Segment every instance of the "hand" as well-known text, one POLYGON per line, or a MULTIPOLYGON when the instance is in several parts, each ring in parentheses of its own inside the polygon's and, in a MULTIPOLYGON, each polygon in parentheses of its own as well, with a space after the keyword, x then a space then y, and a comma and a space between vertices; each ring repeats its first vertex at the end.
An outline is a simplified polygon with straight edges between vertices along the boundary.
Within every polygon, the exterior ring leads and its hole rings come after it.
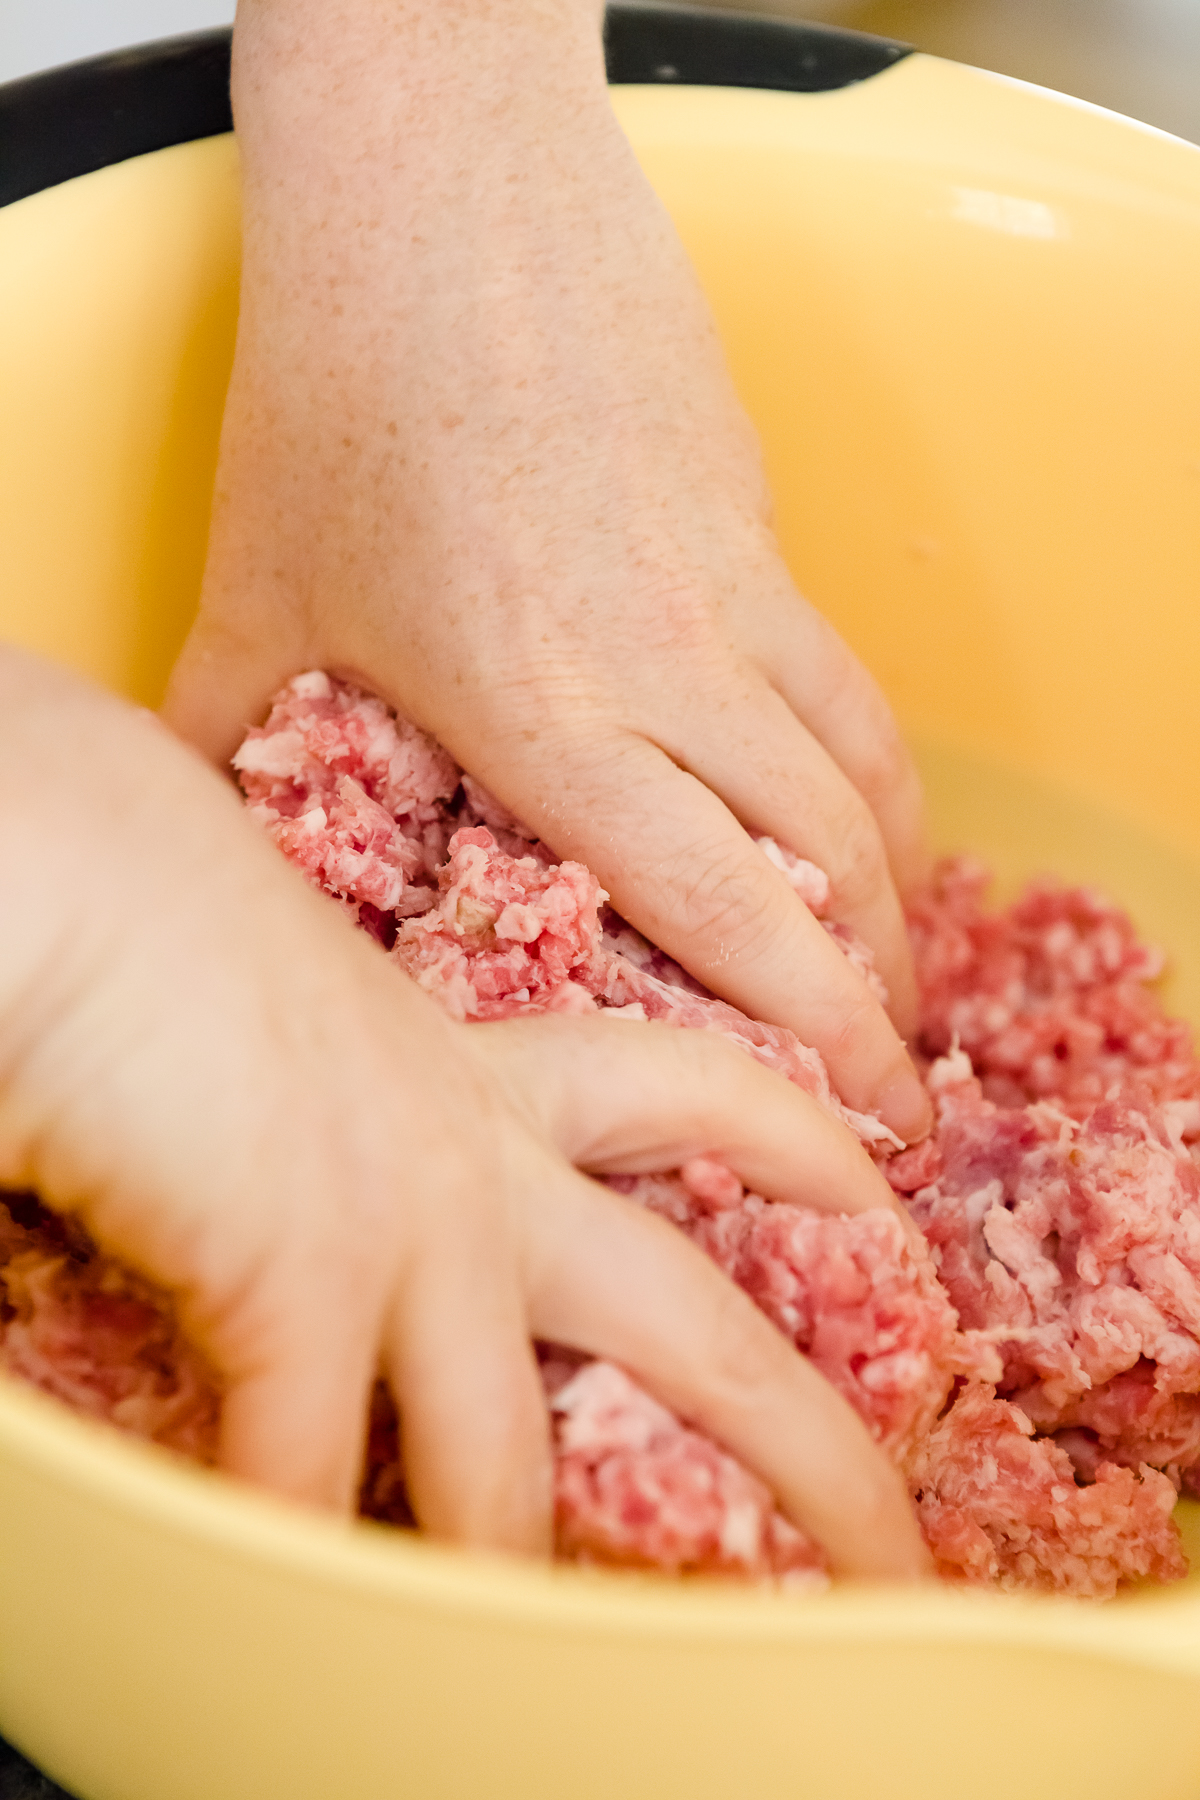
POLYGON ((0 954, 0 1184, 35 1188, 50 1206, 77 1214, 101 1246, 172 1291, 184 1329, 225 1383, 219 1457, 226 1468, 306 1501, 348 1510, 361 1472, 369 1391, 381 1367, 401 1408, 407 1473, 418 1520, 450 1538, 536 1552, 549 1547, 551 1471, 547 1418, 530 1339, 545 1338, 613 1358, 756 1470, 844 1573, 907 1578, 928 1562, 900 1480, 851 1409, 740 1292, 676 1230, 578 1172, 665 1169, 707 1149, 767 1195, 846 1211, 893 1202, 886 1184, 849 1133, 809 1098, 732 1047, 696 1034, 606 1019, 551 1019, 472 1028, 453 1024, 274 852, 219 780, 155 722, 17 652, 0 654, 0 823, 7 852, 0 954))
POLYGON ((470 0, 401 0, 382 31, 369 5, 242 0, 233 83, 245 192, 245 263, 238 348, 226 419, 202 612, 172 681, 166 717, 213 758, 224 760, 288 675, 318 665, 372 688, 438 739, 560 855, 585 861, 632 923, 728 1000, 820 1048, 842 1097, 912 1140, 929 1129, 930 1107, 900 1041, 915 1025, 915 987, 898 896, 924 869, 919 784, 879 690, 821 617, 796 594, 773 540, 759 459, 686 256, 615 123, 605 92, 595 0, 548 0, 536 7, 470 0), (891 1019, 750 837, 768 833, 822 867, 832 879, 832 912, 872 945, 891 996, 891 1019))

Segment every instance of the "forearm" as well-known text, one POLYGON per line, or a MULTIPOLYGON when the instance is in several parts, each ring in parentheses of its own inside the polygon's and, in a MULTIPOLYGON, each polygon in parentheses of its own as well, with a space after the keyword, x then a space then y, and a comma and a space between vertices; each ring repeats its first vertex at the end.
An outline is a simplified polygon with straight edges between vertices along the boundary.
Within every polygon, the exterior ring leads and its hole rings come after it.
MULTIPOLYGON (((645 384, 620 347, 649 331, 659 357, 687 356, 690 331, 711 329, 673 228, 651 194, 608 102, 596 0, 403 0, 325 8, 313 0, 243 0, 236 34, 233 91, 247 214, 238 374, 269 360, 274 335, 303 293, 304 335, 290 358, 296 382, 270 399, 311 433, 313 417, 359 398, 362 416, 328 448, 331 480, 384 480, 429 429, 454 450, 442 467, 462 470, 464 441, 485 416, 496 475, 528 462, 537 433, 588 429, 588 417, 562 417, 575 398, 591 414, 632 404, 645 384), (586 351, 598 337, 612 346, 612 369, 607 379, 586 351), (377 399, 400 377, 405 407, 380 415, 377 399)), ((407 472, 410 487, 420 470, 432 491, 419 500, 426 522, 440 470, 422 454, 407 472)))
POLYGON ((332 146, 338 141, 365 162, 377 154, 392 171, 399 156, 443 192, 455 185, 473 188, 478 171, 474 147, 488 136, 511 142, 517 127, 540 144, 552 141, 559 121, 578 123, 581 106, 592 110, 605 91, 601 31, 603 8, 596 0, 340 0, 239 0, 235 41, 233 95, 239 134, 253 151, 279 132, 288 146, 291 173, 320 184, 324 172, 318 155, 310 159, 305 130, 332 146), (459 155, 444 157, 446 145, 459 145, 459 155))
POLYGON ((336 337, 355 328, 355 294, 365 290, 376 326, 389 330, 424 301, 444 317, 448 299, 467 296, 486 309, 489 289, 517 274, 524 289, 535 286, 540 270, 524 263, 522 245, 543 236, 546 210, 567 183, 577 183, 580 222, 595 209, 597 162, 628 156, 607 102, 598 5, 588 0, 354 0, 328 8, 316 0, 242 0, 235 39, 233 97, 247 202, 247 248, 274 272, 280 255, 295 256, 309 290, 314 322, 336 337), (398 287, 386 322, 377 318, 379 258, 397 258, 398 287))
MULTIPOLYGON (((239 13, 233 85, 246 208, 242 309, 216 498, 206 593, 224 592, 254 637, 249 601, 272 594, 294 613, 307 613, 313 593, 336 592, 347 621, 366 621, 384 569, 394 611, 409 628, 414 682, 400 704, 431 730, 444 722, 423 713, 424 615, 438 591, 453 590, 464 679, 473 684, 496 665, 495 614, 471 609, 499 597, 534 636, 517 660, 530 662, 546 602, 564 591, 563 565, 587 539, 580 524, 602 517, 613 536, 614 586, 627 584, 620 546, 628 536, 655 562, 673 560, 674 518, 660 515, 653 547, 632 520, 687 444, 704 444, 732 512, 757 528, 767 507, 760 466, 718 350, 712 320, 673 226, 644 178, 609 104, 595 0, 533 4, 408 0, 383 10, 246 0, 239 13)), ((379 648, 363 628, 345 673, 378 679, 379 648)))

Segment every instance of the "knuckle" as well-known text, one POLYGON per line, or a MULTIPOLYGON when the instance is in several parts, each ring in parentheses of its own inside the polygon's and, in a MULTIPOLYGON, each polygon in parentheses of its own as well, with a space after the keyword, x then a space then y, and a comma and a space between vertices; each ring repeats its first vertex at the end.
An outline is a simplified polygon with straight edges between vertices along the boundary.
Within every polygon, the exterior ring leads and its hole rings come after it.
POLYGON ((759 951, 777 935, 777 918, 786 895, 777 894, 764 861, 761 872, 739 846, 721 846, 715 849, 691 850, 679 859, 679 867, 670 883, 674 896, 674 914, 670 923, 686 939, 707 946, 708 960, 724 962, 743 958, 748 951, 759 951))
POLYGON ((888 1052, 892 1052, 892 1031, 878 1002, 865 989, 860 997, 848 998, 831 1021, 828 1034, 823 1038, 822 1047, 827 1062, 839 1068, 852 1061, 862 1062, 879 1040, 881 1032, 886 1034, 888 1052))
MULTIPOLYGON (((650 1028, 663 1034, 654 1047, 659 1077, 665 1077, 681 1111, 694 1120, 699 1132, 714 1134, 707 1147, 715 1151, 715 1139, 736 1131, 747 1115, 759 1119, 773 1098, 777 1077, 719 1032, 700 1030, 683 1030, 664 1024, 650 1028)), ((788 1097, 795 1091, 789 1083, 779 1083, 788 1097)))
POLYGON ((707 660, 714 648, 714 611, 710 596, 695 581, 664 581, 648 594, 644 622, 649 631, 651 646, 655 649, 707 660))
POLYGON ((916 782, 915 772, 909 752, 893 719, 885 710, 883 716, 876 720, 868 743, 862 755, 857 772, 857 785, 872 804, 906 795, 916 782))
POLYGON ((833 893, 834 912, 860 907, 877 896, 888 881, 888 866, 882 836, 874 817, 864 801, 856 798, 849 811, 838 840, 837 866, 829 872, 833 893))

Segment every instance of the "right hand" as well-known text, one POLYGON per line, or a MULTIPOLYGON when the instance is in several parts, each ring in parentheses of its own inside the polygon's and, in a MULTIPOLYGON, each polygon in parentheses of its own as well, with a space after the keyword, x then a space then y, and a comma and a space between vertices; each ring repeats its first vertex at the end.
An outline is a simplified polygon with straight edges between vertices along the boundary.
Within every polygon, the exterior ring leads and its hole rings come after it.
POLYGON ((295 671, 319 667, 354 679, 426 730, 556 852, 588 865, 629 921, 724 999, 819 1049, 841 1098, 913 1142, 931 1128, 930 1104, 902 1043, 917 1027, 917 995, 900 896, 925 873, 921 787, 881 691, 825 620, 797 593, 773 538, 764 472, 694 272, 615 119, 605 84, 598 0, 498 6, 489 0, 395 0, 391 6, 241 0, 233 80, 245 214, 241 307, 200 614, 172 678, 166 713, 174 727, 221 764, 295 671), (890 995, 890 1016, 751 837, 770 834, 830 876, 832 915, 871 946, 890 995))
POLYGON ((622 1020, 546 1018, 491 1026, 453 1024, 275 854, 222 782, 152 720, 17 652, 0 654, 0 820, 7 852, 0 954, 0 1183, 35 1188, 52 1208, 77 1215, 101 1246, 172 1292, 183 1327, 225 1384, 219 1459, 228 1470, 320 1506, 349 1510, 361 1470, 369 1392, 381 1367, 401 1409, 407 1478, 419 1522, 445 1538, 544 1554, 550 1546, 552 1470, 548 1423, 531 1341, 544 1338, 612 1358, 755 1470, 844 1575, 916 1579, 929 1565, 901 1480, 851 1409, 738 1290, 678 1232, 579 1172, 663 1170, 699 1152, 715 1153, 766 1196, 849 1211, 894 1203, 884 1181, 847 1131, 798 1090, 722 1041, 622 1020))

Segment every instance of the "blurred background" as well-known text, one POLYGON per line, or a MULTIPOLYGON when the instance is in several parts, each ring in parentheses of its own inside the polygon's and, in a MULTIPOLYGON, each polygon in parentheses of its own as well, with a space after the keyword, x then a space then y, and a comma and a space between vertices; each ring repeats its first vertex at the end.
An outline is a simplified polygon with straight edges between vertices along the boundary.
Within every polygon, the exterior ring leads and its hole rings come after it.
POLYGON ((0 0, 0 83, 58 64, 81 59, 123 46, 231 23, 235 8, 234 0, 0 0))
MULTIPOLYGON (((1200 142, 1200 0, 722 0, 723 8, 818 20, 897 37, 935 54, 978 65, 1067 92, 1200 142)), ((235 0, 0 0, 0 81, 130 43, 230 22, 235 0)))
POLYGON ((723 8, 813 19, 898 38, 933 54, 991 69, 1078 96, 1200 143, 1200 0, 864 0, 722 0, 723 8))
MULTIPOLYGON (((1200 0, 721 0, 725 8, 817 20, 898 37, 934 54, 978 65, 1067 92, 1200 142, 1200 0)), ((123 45, 231 21, 235 0, 0 0, 0 81, 123 45)))

